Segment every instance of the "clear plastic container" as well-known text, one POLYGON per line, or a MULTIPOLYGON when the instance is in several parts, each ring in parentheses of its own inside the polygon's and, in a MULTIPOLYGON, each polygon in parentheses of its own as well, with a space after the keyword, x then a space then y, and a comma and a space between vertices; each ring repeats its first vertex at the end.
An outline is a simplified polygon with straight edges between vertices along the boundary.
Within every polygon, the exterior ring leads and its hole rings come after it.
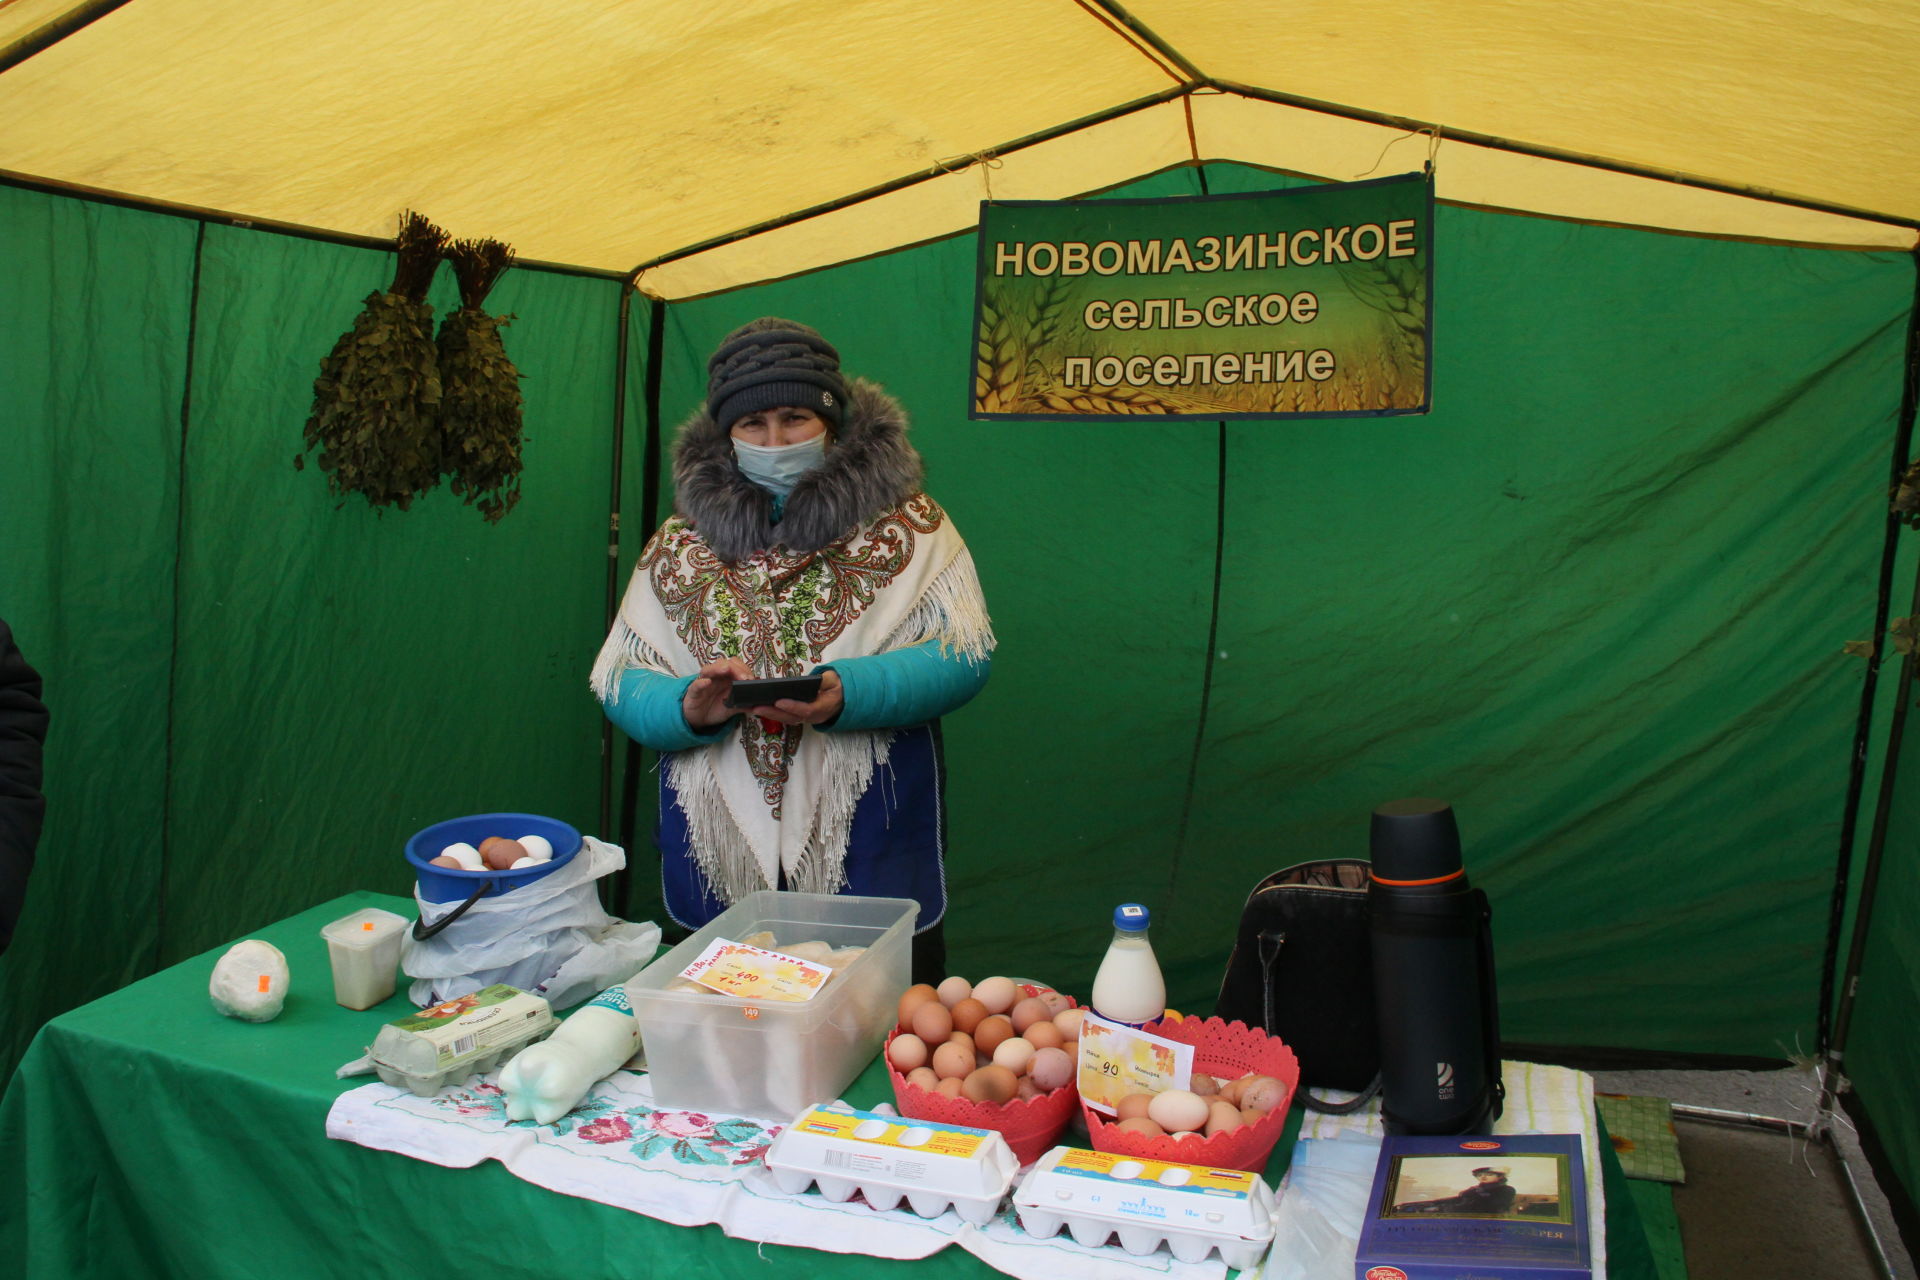
POLYGON ((643 1037, 654 1096, 659 1105, 786 1122, 808 1105, 835 1098, 871 1062, 896 1020, 898 1000, 909 984, 911 937, 918 906, 912 900, 760 890, 746 896, 625 984, 643 1037), (762 930, 775 935, 774 949, 816 939, 837 948, 867 948, 813 999, 805 1002, 781 1002, 667 988, 714 939, 740 940, 762 930))
POLYGON ((364 1010, 384 1001, 394 993, 403 935, 409 924, 408 918, 379 908, 367 908, 325 925, 320 932, 328 945, 336 1002, 349 1009, 364 1010))

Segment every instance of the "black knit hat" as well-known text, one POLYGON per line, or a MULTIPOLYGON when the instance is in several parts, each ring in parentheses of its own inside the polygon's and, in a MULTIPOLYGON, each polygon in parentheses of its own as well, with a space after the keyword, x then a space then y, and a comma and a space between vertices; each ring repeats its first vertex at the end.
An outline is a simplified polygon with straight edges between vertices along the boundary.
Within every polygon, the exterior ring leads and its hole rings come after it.
POLYGON ((849 391, 840 371, 838 351, 816 331, 801 323, 765 316, 744 325, 727 336, 709 360, 708 412, 723 430, 745 415, 784 405, 812 409, 836 429, 840 426, 849 391))

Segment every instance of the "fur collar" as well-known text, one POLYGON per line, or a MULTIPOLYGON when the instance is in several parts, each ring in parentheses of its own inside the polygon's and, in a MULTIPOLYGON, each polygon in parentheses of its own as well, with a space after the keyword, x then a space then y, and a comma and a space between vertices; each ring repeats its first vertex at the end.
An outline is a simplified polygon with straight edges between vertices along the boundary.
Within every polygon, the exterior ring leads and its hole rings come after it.
POLYGON ((691 523, 720 560, 733 564, 778 543, 800 554, 819 550, 921 490, 923 460, 906 440, 907 418, 899 403, 870 381, 854 379, 846 417, 819 467, 803 476, 788 496, 779 525, 771 521, 772 497, 739 471, 728 432, 703 407, 682 425, 673 450, 677 513, 691 523))

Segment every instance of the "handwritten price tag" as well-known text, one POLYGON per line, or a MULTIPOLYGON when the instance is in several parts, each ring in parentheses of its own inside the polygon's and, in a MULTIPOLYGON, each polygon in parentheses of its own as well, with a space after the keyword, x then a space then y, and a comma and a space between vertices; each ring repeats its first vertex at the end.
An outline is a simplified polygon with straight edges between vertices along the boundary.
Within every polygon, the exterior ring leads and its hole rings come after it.
POLYGON ((1079 1040, 1078 1087, 1081 1098, 1090 1107, 1110 1116, 1115 1114, 1118 1102, 1127 1095, 1186 1088, 1191 1080, 1193 1047, 1098 1018, 1090 1013, 1083 1018, 1079 1040))
POLYGON ((717 938, 680 975, 722 994, 773 1001, 804 1002, 814 998, 831 975, 832 969, 791 955, 717 938))

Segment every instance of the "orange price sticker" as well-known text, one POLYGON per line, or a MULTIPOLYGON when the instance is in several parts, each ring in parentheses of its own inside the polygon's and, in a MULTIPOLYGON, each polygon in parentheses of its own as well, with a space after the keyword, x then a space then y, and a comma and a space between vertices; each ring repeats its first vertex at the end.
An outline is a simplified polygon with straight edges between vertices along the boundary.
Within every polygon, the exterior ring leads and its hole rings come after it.
POLYGON ((271 980, 270 975, 264 974, 258 975, 258 992, 264 994, 269 992, 271 987, 271 980))

